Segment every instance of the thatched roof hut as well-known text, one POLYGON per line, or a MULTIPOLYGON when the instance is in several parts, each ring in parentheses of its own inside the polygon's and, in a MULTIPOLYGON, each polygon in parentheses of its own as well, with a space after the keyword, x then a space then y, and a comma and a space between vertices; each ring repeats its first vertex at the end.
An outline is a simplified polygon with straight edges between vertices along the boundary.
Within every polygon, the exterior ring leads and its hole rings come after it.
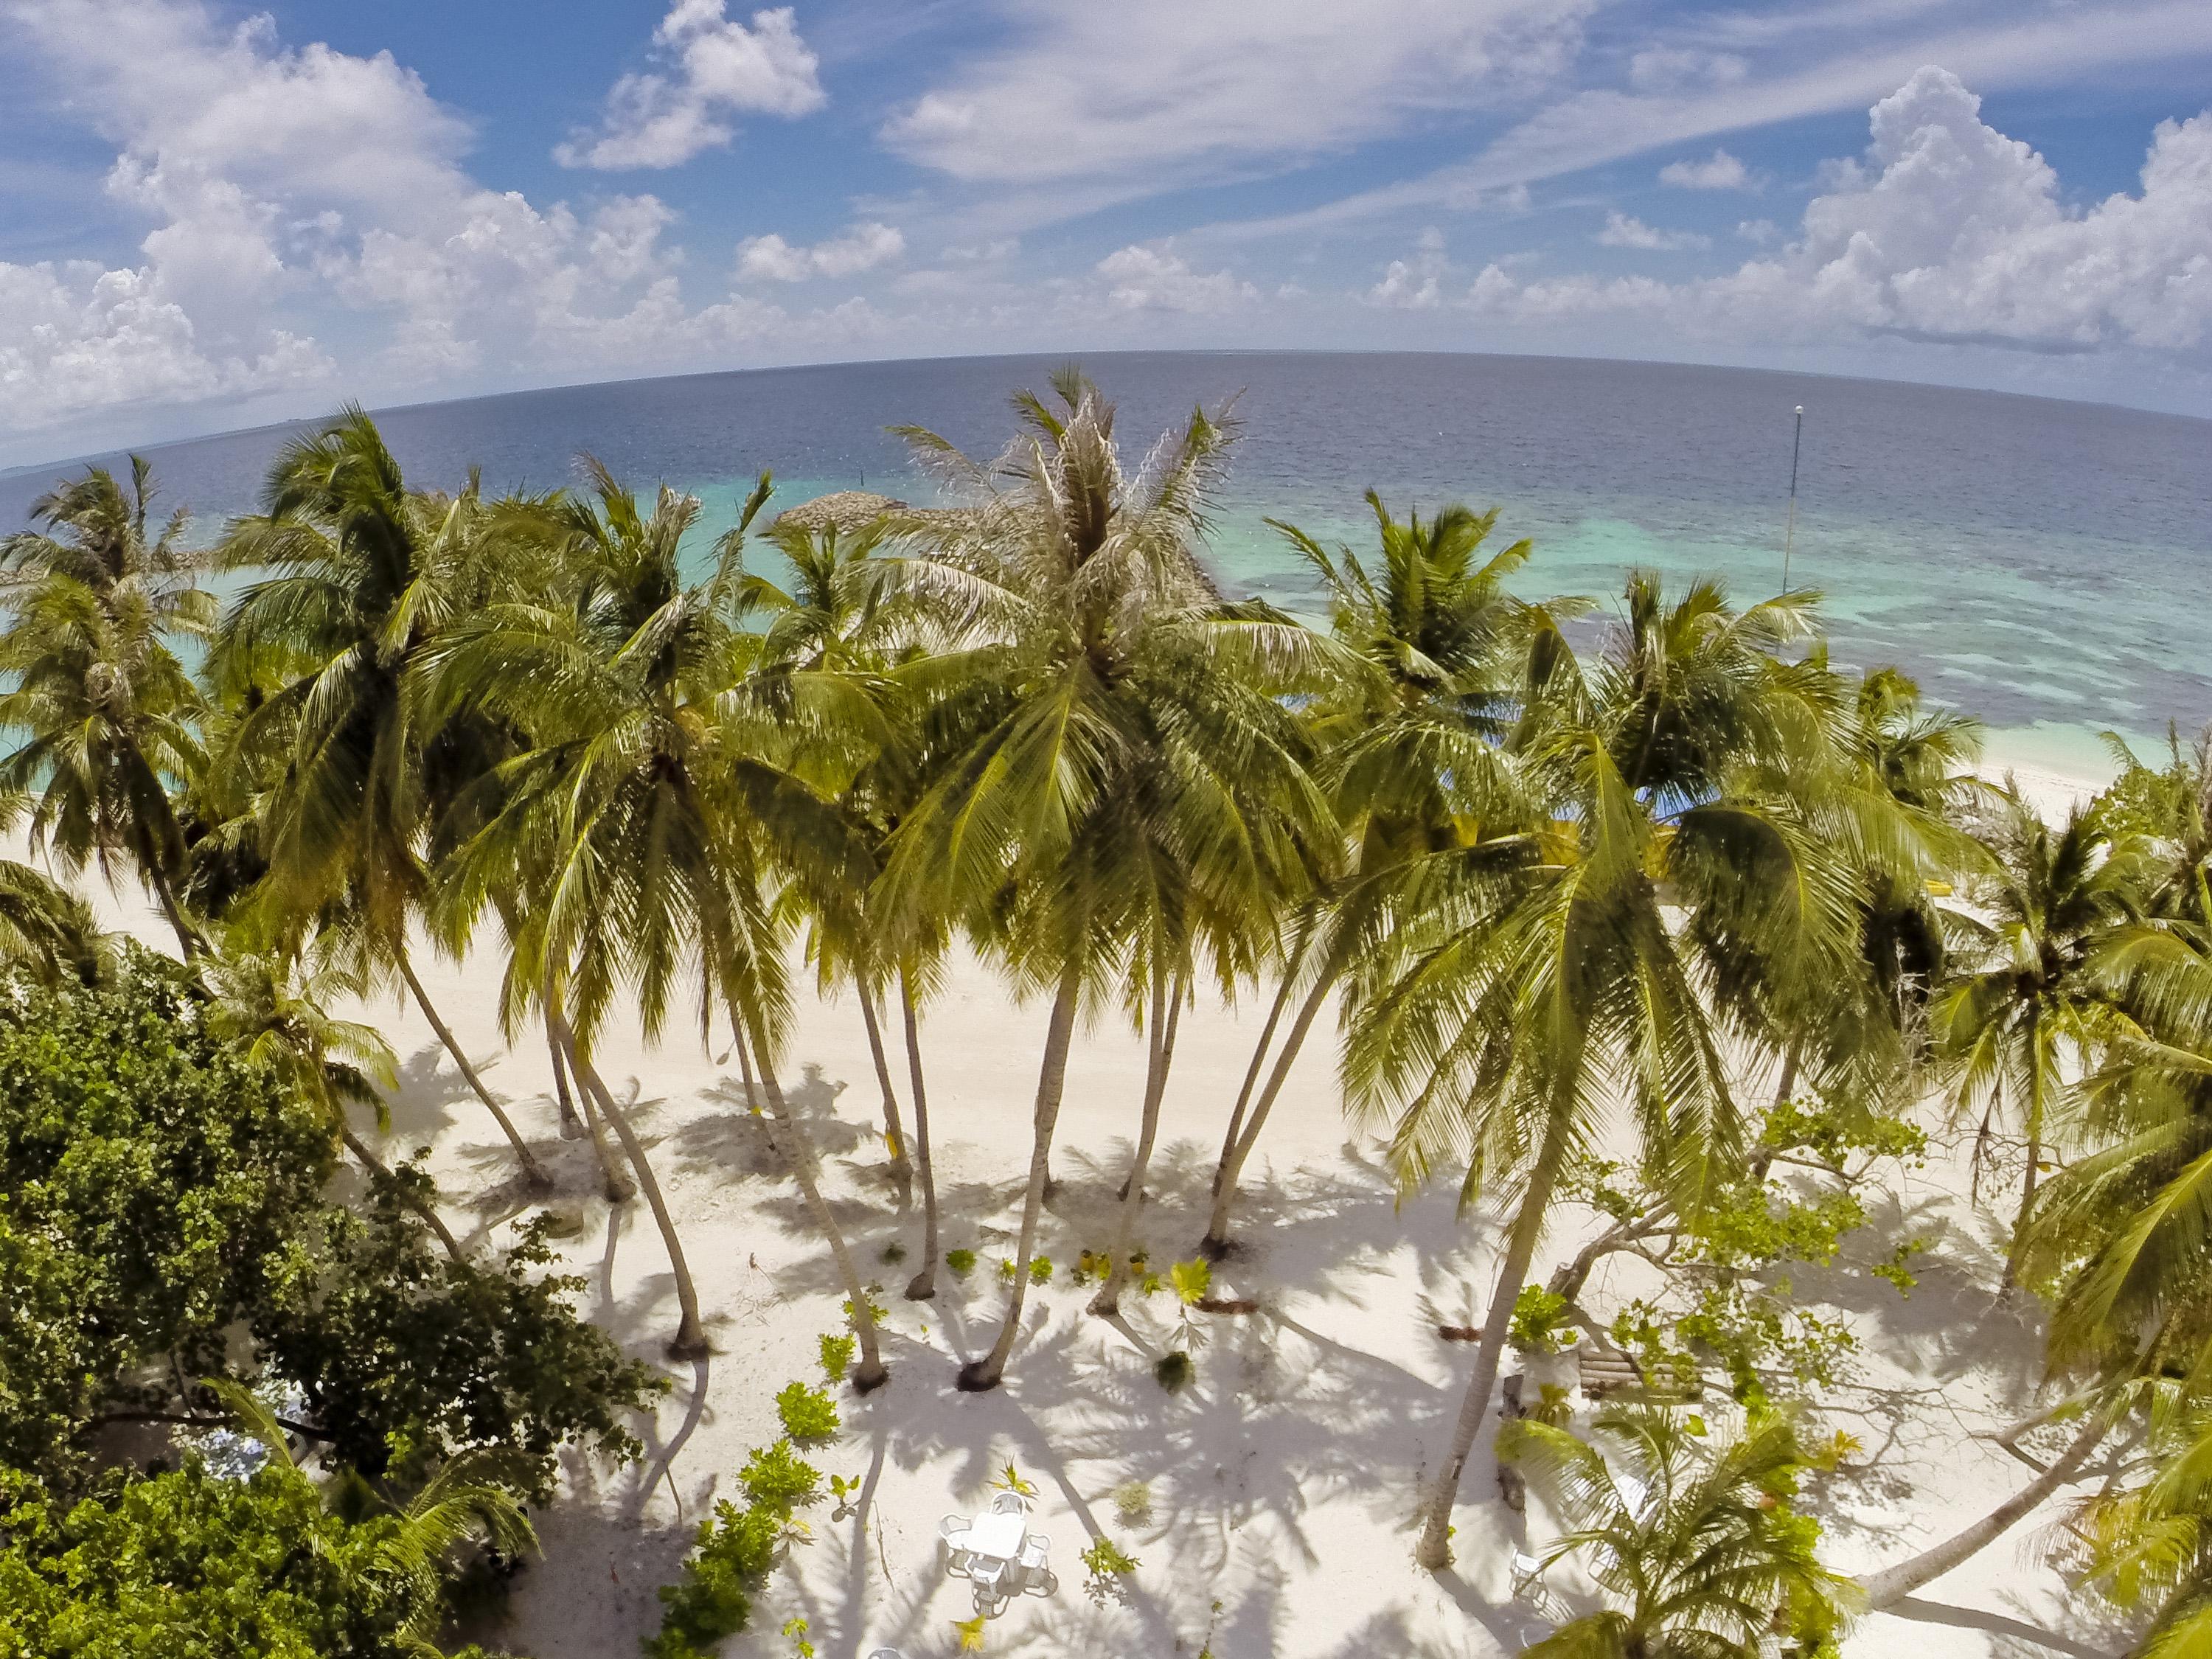
POLYGON ((774 521, 778 526, 787 525, 811 532, 831 528, 842 532, 854 531, 887 513, 905 507, 906 502, 871 492, 849 490, 825 494, 780 514, 774 521))

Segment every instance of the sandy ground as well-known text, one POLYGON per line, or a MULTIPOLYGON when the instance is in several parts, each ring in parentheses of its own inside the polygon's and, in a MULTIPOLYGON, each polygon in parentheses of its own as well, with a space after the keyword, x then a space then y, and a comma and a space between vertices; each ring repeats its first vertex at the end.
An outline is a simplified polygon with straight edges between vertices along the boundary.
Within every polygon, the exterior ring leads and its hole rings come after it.
MULTIPOLYGON (((804 998, 785 1075, 858 1258, 885 1286, 890 1384, 865 1401, 843 1396, 845 1434, 812 1461, 863 1483, 851 1512, 820 1506, 726 1655, 787 1654, 784 1622, 802 1615, 823 1659, 860 1659, 886 1645, 917 1659, 953 1653, 969 1587, 937 1571, 939 1519, 986 1507, 989 1476, 1010 1461, 1041 1490, 1033 1525, 1050 1536, 1059 1595, 1018 1600, 988 1630, 987 1653, 1236 1659, 1469 1658, 1515 1652, 1548 1626, 1509 1592, 1509 1554, 1547 1534, 1504 1506, 1481 1449, 1462 1484, 1455 1571, 1431 1577, 1411 1563, 1410 1509, 1448 1439, 1470 1356, 1434 1328, 1476 1321, 1492 1273, 1493 1217, 1460 1218, 1449 1189, 1399 1200, 1370 1141, 1348 1133, 1327 1041, 1303 1056, 1249 1174, 1242 1255, 1216 1281, 1263 1306, 1255 1317, 1201 1316, 1194 1382, 1170 1396, 1150 1376, 1151 1358, 1175 1342, 1171 1297, 1128 1298, 1126 1322, 1095 1320, 1064 1276, 1036 1294, 1004 1389, 981 1396, 953 1389, 956 1364, 988 1344, 1002 1299, 994 1266, 1018 1224, 1043 1010, 1013 1006, 988 972, 959 969, 923 1026, 948 1247, 971 1246, 988 1266, 922 1304, 899 1297, 914 1263, 885 1261, 887 1249, 919 1247, 919 1209, 902 1212, 885 1176, 879 1099, 856 1006, 804 998), (1126 1604, 1093 1604, 1076 1553, 1106 1534, 1142 1563, 1126 1604), (1151 1516, 1125 1525, 1112 1494, 1142 1482, 1151 1516)), ((627 1098, 679 1220, 715 1348, 708 1360, 669 1368, 674 1387, 641 1434, 647 1460, 618 1469, 571 1459, 568 1494, 538 1522, 545 1559, 520 1577, 507 1619, 481 1639, 540 1659, 625 1659, 659 1620, 654 1587, 673 1577, 693 1528, 754 1447, 777 1434, 772 1395, 791 1377, 815 1379, 816 1339, 842 1324, 835 1273, 728 1068, 681 1034, 653 1050, 620 1030, 602 1039, 602 1070, 627 1098)), ((2039 1332, 1994 1305, 1992 1228, 1965 1204, 1960 1166, 1944 1158, 1871 1200, 1876 1220, 1834 1271, 1796 1273, 1797 1291, 1852 1324, 1867 1350, 1827 1415, 1867 1449, 1809 1497, 1846 1571, 1898 1560, 1978 1516, 2030 1475, 1983 1435, 2033 1410, 2039 1332), (1910 1300, 1863 1269, 1909 1235, 1932 1241, 1910 1300)), ((580 1218, 567 1265, 588 1279, 584 1309, 634 1352, 659 1363, 676 1316, 665 1254, 641 1200, 611 1215, 593 1180, 588 1142, 560 1140, 543 1042, 500 1041, 488 962, 424 964, 430 991, 561 1181, 556 1203, 580 1218)), ((1866 1619, 1847 1644, 1852 1659, 2112 1653, 2120 1644, 2038 1559, 2045 1512, 1892 1613, 1866 1619)), ((368 1010, 404 1060, 389 1150, 428 1146, 456 1231, 496 1244, 525 1213, 504 1144, 416 1014, 386 1004, 368 1010)), ((1072 1060, 1043 1250, 1060 1264, 1105 1242, 1139 1109, 1143 1048, 1120 1019, 1084 1033, 1072 1060)), ((1254 1012, 1202 1006, 1185 1018, 1142 1237, 1156 1261, 1188 1255, 1205 1224, 1206 1180, 1260 1022, 1254 1012)), ((1573 1213, 1546 1243, 1551 1259, 1572 1250, 1595 1223, 1573 1213)), ((1593 1306, 1633 1285, 1594 1285, 1593 1306)))

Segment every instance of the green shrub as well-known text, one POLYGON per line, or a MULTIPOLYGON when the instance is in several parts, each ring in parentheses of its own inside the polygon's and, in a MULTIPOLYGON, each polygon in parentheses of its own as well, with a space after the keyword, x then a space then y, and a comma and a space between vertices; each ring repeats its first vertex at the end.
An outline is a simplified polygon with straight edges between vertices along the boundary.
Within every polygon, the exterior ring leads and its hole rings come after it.
POLYGON ((1109 1538, 1102 1536, 1089 1548, 1080 1553, 1079 1559, 1086 1571, 1086 1594, 1097 1603, 1120 1598, 1124 1592, 1121 1580, 1137 1571, 1140 1562, 1123 1551, 1109 1538))
POLYGON ((1152 1514, 1152 1497, 1148 1483, 1140 1480, 1131 1480, 1115 1488, 1111 1495, 1118 1516, 1125 1526, 1136 1527, 1149 1523, 1152 1514))
POLYGON ((1154 1366, 1155 1379, 1164 1389, 1170 1393, 1177 1392, 1189 1382, 1194 1373, 1190 1357, 1187 1352, 1178 1350, 1164 1354, 1154 1366))
POLYGON ((780 1440, 769 1447, 754 1449, 740 1473, 739 1480, 752 1504, 780 1518, 787 1517, 795 1508, 815 1500, 821 1480, 818 1471, 799 1457, 789 1440, 780 1440))
POLYGON ((943 1260, 948 1269, 957 1276, 964 1278, 972 1272, 976 1263, 976 1253, 971 1249, 961 1248, 947 1251, 943 1260))
POLYGON ((898 1241, 893 1241, 885 1244, 879 1252, 879 1260, 887 1264, 897 1264, 906 1260, 907 1253, 905 1246, 898 1241))
POLYGON ((1048 1283, 1054 1272, 1054 1264, 1048 1257, 1040 1255, 1033 1258, 1030 1265, 1030 1276, 1032 1283, 1040 1285, 1048 1283))
POLYGON ((787 1434, 792 1441, 802 1443, 824 1441, 836 1435, 840 1425, 837 1408, 825 1390, 811 1388, 801 1381, 792 1381, 776 1397, 777 1412, 787 1434))
POLYGON ((821 1366, 829 1382, 834 1384, 844 1379, 856 1351, 856 1342, 852 1336, 824 1334, 820 1339, 819 1349, 821 1366))
POLYGON ((1534 1284, 1525 1285, 1516 1297, 1509 1332, 1509 1344, 1522 1354, 1547 1354, 1561 1351, 1575 1340, 1576 1330, 1568 1311, 1568 1298, 1534 1284))
POLYGON ((750 1592, 769 1571, 784 1516, 758 1505, 742 1510, 725 1499, 700 1528, 682 1580, 658 1590, 665 1608, 660 1632, 641 1644, 647 1659, 699 1659, 720 1641, 743 1629, 750 1612, 750 1592))

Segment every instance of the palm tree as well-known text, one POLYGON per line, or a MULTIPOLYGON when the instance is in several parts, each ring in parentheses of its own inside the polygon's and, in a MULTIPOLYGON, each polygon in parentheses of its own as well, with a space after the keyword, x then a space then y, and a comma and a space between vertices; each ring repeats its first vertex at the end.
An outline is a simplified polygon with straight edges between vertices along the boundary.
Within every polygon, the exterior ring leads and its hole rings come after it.
POLYGON ((1832 1653, 1854 1599, 1850 1582, 1827 1571, 1816 1558, 1819 1524, 1787 1506, 1806 1458, 1787 1419, 1770 1413, 1717 1443, 1700 1421, 1668 1407, 1633 1406, 1601 1412, 1594 1427, 1620 1447, 1619 1470, 1589 1441, 1530 1418, 1510 1419, 1499 1431, 1499 1454, 1525 1468, 1571 1528, 1541 1551, 1543 1567, 1579 1553, 1604 1595, 1605 1607, 1568 1623, 1523 1651, 1547 1659, 1716 1659, 1760 1651, 1770 1632, 1781 1632, 1786 1655, 1832 1653))
POLYGON ((2124 1613, 2148 1619, 2130 1653, 2130 1659, 2188 1659, 2212 1647, 2212 1416, 2203 1392, 2205 1357, 2200 1354, 2184 1376, 2163 1379, 2150 1388, 2144 1464, 2131 1479, 2112 1482, 2081 1504, 2069 1522, 2069 1532, 2084 1545, 2083 1577, 2124 1613))
POLYGON ((2014 796, 1985 842, 1997 870, 1981 896, 1989 921, 1962 915, 1954 921, 1975 958, 1969 970, 1936 998, 1929 1019, 1942 1052, 1960 1066, 1954 1097, 1960 1111, 1981 1110, 1976 1163, 1983 1161, 2002 1115, 2012 1115, 2026 1140, 2026 1167, 2003 1279, 2007 1291, 2016 1285, 2048 1137, 2057 1120, 2074 1107, 2074 1080, 2115 1041, 2134 1034, 2132 1024, 2114 1003, 2097 968, 2099 950, 2140 914, 2145 866, 2144 848, 2129 838, 2115 843, 2094 818, 2078 809, 2055 831, 2014 796))
POLYGON ((1515 751, 1534 828, 1433 857, 1396 927, 1358 981, 1344 1069, 1354 1107, 1395 1120, 1394 1147, 1403 1179, 1418 1182, 1447 1161, 1464 1165, 1463 1200, 1471 1204, 1493 1179, 1518 1186, 1502 1261, 1449 1455, 1425 1502, 1418 1559, 1433 1569, 1449 1561, 1449 1518, 1462 1472, 1484 1422, 1510 1322, 1562 1169, 1604 1128, 1613 1091, 1626 1097, 1644 1154, 1681 1215, 1696 1216, 1745 1152, 1744 1121, 1722 1056, 1724 1038, 1771 1054, 1785 1041, 1770 1013, 1812 1000, 1798 988, 1854 972, 1857 940, 1850 813, 1822 811, 1842 751, 1834 688, 1823 666, 1782 661, 1773 650, 1804 629, 1809 595, 1791 595, 1735 612, 1716 586, 1700 582, 1669 606, 1654 578, 1636 574, 1600 659, 1587 675, 1561 640, 1544 645, 1515 751))
POLYGON ((273 953, 225 952, 210 958, 206 970, 209 1028, 222 1038, 236 1043, 301 1097, 318 1104, 342 1142, 375 1182, 397 1185, 404 1200, 457 1261, 465 1259, 462 1249, 430 1200, 417 1196, 360 1139, 347 1115, 349 1106, 368 1106, 383 1127, 390 1119, 383 1093, 396 1085, 396 1056, 374 1027, 334 1018, 327 1012, 327 1002, 356 988, 343 975, 329 968, 314 970, 273 953))
MULTIPOLYGON (((839 799, 872 842, 880 845, 890 831, 883 819, 896 804, 899 763, 884 676, 904 607, 887 602, 877 553, 885 537, 882 520, 847 532, 833 523, 817 529, 789 518, 772 526, 765 538, 792 568, 790 592, 750 569, 736 583, 735 600, 740 617, 764 622, 756 658, 740 689, 743 702, 784 738, 787 761, 824 793, 839 799)), ((812 952, 825 990, 844 977, 854 987, 879 1088, 892 1179, 902 1196, 910 1192, 914 1173, 882 1029, 881 992, 892 970, 883 957, 881 929, 848 895, 838 892, 811 908, 812 952)))
POLYGON ((1265 892, 1311 849, 1328 846, 1326 806, 1304 769, 1304 738, 1274 693, 1317 680, 1318 654, 1305 631, 1261 608, 1225 605, 1193 555, 1231 434, 1224 419, 1197 411, 1133 478, 1124 477, 1114 442, 1114 409, 1072 368, 1054 376, 1057 408, 1024 392, 1015 402, 1024 430, 994 465, 977 465, 936 434, 908 429, 915 453, 960 500, 958 508, 899 522, 930 556, 901 562, 902 589, 939 617, 950 649, 899 672, 905 684, 966 699, 974 733, 892 836, 883 896, 891 915, 951 918, 1000 952, 1018 988, 1052 997, 1032 1121, 1032 1147, 1009 1311, 991 1349, 961 1372, 963 1389, 996 1387, 1019 1328, 1074 1027, 1084 1004, 1102 999, 1118 975, 1142 906, 1133 895, 1154 849, 1172 846, 1194 879, 1218 891, 1265 892))
POLYGON ((1339 820, 1353 837, 1353 864, 1297 908, 1275 997, 1229 1123, 1212 1184, 1213 1206, 1200 1251, 1217 1259, 1225 1253, 1239 1179, 1314 1021, 1366 949, 1394 878, 1424 855, 1493 836, 1501 811, 1511 817, 1510 763, 1499 746, 1519 676, 1511 647, 1580 607, 1570 599, 1539 611, 1511 597, 1504 582, 1530 555, 1527 538, 1485 554, 1497 516, 1449 504, 1425 522, 1416 512, 1401 524, 1373 490, 1365 497, 1376 521, 1378 551, 1373 573, 1348 546, 1331 552, 1296 526, 1271 520, 1317 576, 1328 606, 1331 636, 1352 664, 1315 704, 1310 716, 1339 820), (1270 1069, 1267 1058, 1294 994, 1300 1000, 1270 1069))
POLYGON ((702 1032, 719 998, 738 1030, 743 1068, 759 1067, 781 1145, 848 1285, 863 1351, 855 1381, 872 1387, 884 1375, 865 1291, 814 1178, 811 1149, 782 1094, 771 1064, 788 999, 764 842, 820 891, 864 889, 869 869, 832 808, 799 779, 743 750, 724 709, 750 646, 732 620, 738 541, 769 494, 763 475, 708 581, 687 587, 680 574, 681 541, 699 514, 698 501, 663 488, 649 513, 602 467, 587 460, 592 495, 554 504, 577 584, 552 600, 507 600, 436 641, 426 656, 423 708, 440 720, 477 711, 526 734, 528 746, 479 784, 497 798, 479 830, 453 853, 442 910, 459 927, 496 894, 518 911, 508 984, 526 994, 549 988, 544 1012, 580 1086, 622 1140, 672 1257, 681 1314, 672 1353, 704 1353, 706 1335, 682 1245, 642 1146, 592 1063, 592 1041, 625 981, 635 989, 647 1038, 663 1030, 672 990, 687 969, 698 974, 702 1032))
POLYGON ((99 468, 40 498, 32 511, 48 530, 17 533, 0 543, 0 599, 9 616, 0 641, 0 669, 12 686, 0 699, 0 726, 22 734, 22 741, 0 766, 0 788, 35 795, 29 830, 33 850, 48 848, 72 875, 94 860, 112 882, 118 856, 129 859, 191 960, 204 946, 177 894, 185 864, 185 842, 169 791, 198 774, 204 759, 195 727, 200 701, 168 638, 204 632, 208 598, 190 585, 198 558, 178 547, 181 513, 149 542, 146 514, 155 491, 147 464, 134 457, 130 491, 99 468))
POLYGON ((132 454, 127 489, 106 468, 89 467, 82 477, 63 482, 33 503, 29 516, 46 527, 0 537, 0 586, 13 587, 60 575, 94 592, 113 615, 143 614, 155 630, 196 637, 205 634, 214 619, 213 597, 197 586, 197 574, 206 564, 205 552, 181 544, 191 514, 180 507, 149 538, 151 505, 159 493, 149 461, 132 454))
POLYGON ((484 514, 474 482, 455 498, 413 493, 368 415, 352 405, 318 434, 289 443, 271 466, 259 514, 234 522, 218 552, 222 568, 259 573, 224 617, 210 670, 217 679, 245 671, 270 672, 272 681, 231 734, 231 759, 246 774, 270 780, 258 806, 267 876, 258 889, 261 930, 279 942, 318 919, 337 918, 364 970, 395 972, 464 1077, 514 1146, 528 1184, 543 1190, 551 1181, 432 1002, 411 962, 407 933, 431 889, 422 852, 435 806, 431 781, 442 763, 437 749, 471 746, 463 728, 427 729, 412 709, 407 685, 421 655, 447 626, 480 610, 501 577, 483 544, 484 514))

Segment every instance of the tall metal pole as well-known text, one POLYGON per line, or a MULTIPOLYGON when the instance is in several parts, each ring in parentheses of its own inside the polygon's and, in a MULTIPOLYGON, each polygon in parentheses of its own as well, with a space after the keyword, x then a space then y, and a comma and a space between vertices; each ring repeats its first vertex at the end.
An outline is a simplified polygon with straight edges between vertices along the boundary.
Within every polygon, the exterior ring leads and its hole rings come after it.
POLYGON ((1792 462, 1782 587, 1784 592, 1789 592, 1790 569, 1793 546, 1797 486, 1804 410, 1801 404, 1796 407, 1792 462))

